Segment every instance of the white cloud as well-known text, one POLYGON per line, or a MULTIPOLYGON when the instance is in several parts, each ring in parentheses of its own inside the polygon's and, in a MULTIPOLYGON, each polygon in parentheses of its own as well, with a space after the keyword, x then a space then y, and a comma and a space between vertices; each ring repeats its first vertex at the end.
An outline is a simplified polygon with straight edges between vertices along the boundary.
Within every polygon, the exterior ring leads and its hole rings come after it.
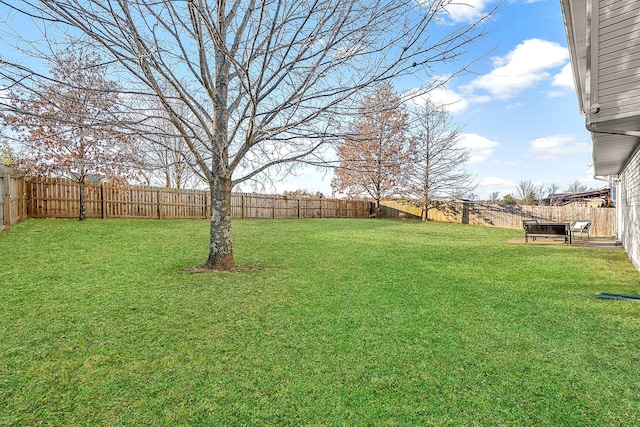
POLYGON ((550 98, 559 98, 564 96, 567 94, 566 91, 551 91, 547 93, 547 97, 550 98))
POLYGON ((486 177, 481 179, 479 185, 483 187, 504 188, 510 188, 515 187, 516 183, 513 181, 496 177, 486 177))
POLYGON ((601 181, 594 179, 594 171, 593 166, 589 166, 585 171, 582 179, 580 179, 581 184, 585 185, 589 188, 598 189, 604 188, 609 186, 608 182, 601 181))
POLYGON ((495 99, 506 99, 511 98, 526 89, 535 85, 541 81, 549 79, 551 75, 548 71, 566 63, 569 58, 568 50, 557 43, 538 39, 529 39, 521 43, 513 50, 503 57, 493 57, 494 69, 488 74, 478 77, 463 88, 470 93, 477 91, 486 91, 495 99))
POLYGON ((573 136, 569 135, 555 135, 541 138, 531 141, 527 156, 537 160, 562 160, 564 156, 571 154, 587 153, 591 153, 591 144, 587 142, 579 141, 573 136))
POLYGON ((426 98, 427 99, 431 100, 434 104, 443 106, 448 112, 453 114, 464 111, 468 108, 469 103, 459 94, 442 86, 431 90, 425 94, 412 99, 412 102, 417 106, 424 106, 426 98))
POLYGON ((552 85, 559 87, 573 90, 575 86, 574 85, 574 81, 573 74, 571 66, 571 63, 567 63, 561 70, 560 73, 556 74, 554 77, 552 85))
POLYGON ((511 168, 520 166, 522 164, 522 160, 518 159, 514 159, 516 160, 495 160, 492 162, 494 166, 501 167, 507 167, 511 168))
POLYGON ((480 18, 487 13, 485 9, 493 1, 489 0, 467 0, 463 1, 454 1, 446 7, 446 11, 451 19, 456 22, 472 22, 480 18))
POLYGON ((513 192, 517 183, 511 180, 492 176, 481 178, 478 184, 478 188, 477 192, 483 197, 489 198, 493 192, 499 192, 498 197, 501 199, 506 195, 513 192))
POLYGON ((483 162, 489 159, 492 155, 494 149, 500 145, 498 142, 492 141, 480 135, 471 133, 463 133, 461 136, 459 145, 470 150, 469 163, 473 164, 483 162))
MULTIPOLYGON (((589 188, 597 189, 608 188, 611 184, 605 181, 594 179, 595 172, 591 163, 588 167, 584 172, 583 178, 579 180, 581 183, 589 188)), ((574 181, 572 181, 567 185, 569 185, 574 181)))

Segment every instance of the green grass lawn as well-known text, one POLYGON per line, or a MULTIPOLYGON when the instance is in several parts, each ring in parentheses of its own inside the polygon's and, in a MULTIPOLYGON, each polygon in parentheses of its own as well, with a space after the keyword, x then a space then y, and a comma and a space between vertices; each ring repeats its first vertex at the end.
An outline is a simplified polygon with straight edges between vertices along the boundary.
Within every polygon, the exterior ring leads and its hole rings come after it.
POLYGON ((507 245, 506 241, 522 232, 462 225, 376 220, 253 220, 233 222, 236 264, 265 270, 228 273, 184 274, 181 269, 202 265, 206 259, 208 223, 203 221, 105 220, 31 220, 15 225, 10 233, 0 233, 0 425, 168 425, 397 425, 640 426, 640 303, 594 299, 598 291, 639 295, 640 277, 623 252, 562 246, 507 245))

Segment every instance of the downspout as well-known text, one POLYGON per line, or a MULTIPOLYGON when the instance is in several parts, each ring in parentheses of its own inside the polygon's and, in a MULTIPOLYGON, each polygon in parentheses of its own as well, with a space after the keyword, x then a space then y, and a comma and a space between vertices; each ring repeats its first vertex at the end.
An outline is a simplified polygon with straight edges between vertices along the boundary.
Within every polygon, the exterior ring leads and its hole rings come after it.
POLYGON ((616 234, 616 240, 620 240, 621 230, 619 230, 619 226, 622 222, 620 220, 619 215, 621 214, 620 203, 620 193, 619 184, 620 180, 618 176, 610 175, 606 177, 593 174, 593 178, 596 180, 606 182, 611 186, 612 183, 615 187, 615 205, 616 213, 615 218, 614 227, 616 234))

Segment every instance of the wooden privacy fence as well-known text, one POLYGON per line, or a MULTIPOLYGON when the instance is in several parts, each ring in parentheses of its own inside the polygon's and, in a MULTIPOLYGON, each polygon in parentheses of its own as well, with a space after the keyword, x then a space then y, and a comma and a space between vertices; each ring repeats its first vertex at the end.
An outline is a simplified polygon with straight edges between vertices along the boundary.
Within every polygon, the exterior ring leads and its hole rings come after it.
MULTIPOLYGON (((93 183, 86 186, 86 213, 88 218, 148 218, 171 219, 204 219, 210 216, 209 196, 206 190, 181 190, 155 187, 125 186, 109 183, 93 183)), ((610 237, 616 235, 616 210, 612 208, 598 208, 569 205, 565 207, 504 205, 454 201, 439 203, 427 213, 430 221, 474 224, 504 228, 522 229, 522 220, 536 219, 542 221, 565 222, 581 219, 592 220, 590 235, 597 237, 610 237)), ((0 167, 0 231, 10 229, 13 223, 26 218, 77 218, 79 209, 79 185, 71 180, 35 177, 23 178, 13 169, 0 167)), ((232 218, 368 218, 372 208, 370 201, 315 198, 292 198, 284 196, 234 193, 231 199, 232 218)), ((415 206, 395 201, 385 201, 380 203, 382 217, 421 218, 422 210, 415 206)))
POLYGON ((380 216, 386 218, 418 219, 422 219, 422 208, 418 207, 414 205, 405 203, 398 201, 380 201, 380 216))
MULTIPOLYGON (((210 213, 209 192, 202 190, 183 190, 153 187, 125 186, 109 183, 98 183, 86 185, 86 217, 91 218, 148 218, 171 219, 189 219, 208 218, 210 213)), ((234 193, 231 201, 232 217, 240 219, 247 218, 365 218, 369 216, 371 202, 360 200, 351 200, 304 198, 291 198, 283 196, 234 193)), ((71 180, 48 178, 29 178, 26 182, 26 192, 28 211, 28 216, 32 218, 74 218, 78 216, 79 206, 79 185, 71 180)))
POLYGON ((0 166, 0 231, 6 230, 7 231, 11 229, 11 225, 26 218, 27 212, 24 195, 25 189, 25 180, 13 169, 0 166))
POLYGON ((368 201, 318 198, 293 198, 277 195, 246 194, 236 193, 232 195, 232 218, 368 218, 372 204, 368 201))
MULTIPOLYGON (((590 235, 596 237, 611 237, 616 235, 616 208, 585 207, 573 205, 561 206, 530 206, 489 204, 476 202, 449 201, 436 203, 436 207, 428 210, 428 219, 435 222, 446 222, 472 224, 513 229, 523 229, 522 220, 532 220, 556 222, 570 222, 581 219, 592 221, 590 235)), ((385 209, 381 212, 388 217, 420 218, 421 209, 409 204, 393 201, 391 202, 383 202, 385 209)))

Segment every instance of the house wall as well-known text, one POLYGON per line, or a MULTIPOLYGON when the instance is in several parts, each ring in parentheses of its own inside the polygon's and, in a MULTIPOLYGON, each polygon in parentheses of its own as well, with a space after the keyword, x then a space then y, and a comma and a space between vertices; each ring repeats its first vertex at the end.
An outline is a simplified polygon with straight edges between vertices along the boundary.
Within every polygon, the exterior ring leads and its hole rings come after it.
POLYGON ((620 215, 618 227, 619 236, 629 256, 636 268, 640 269, 640 149, 633 156, 631 160, 620 176, 620 189, 618 197, 621 209, 619 209, 620 215))
POLYGON ((597 49, 593 52, 591 67, 592 86, 597 90, 597 100, 592 97, 592 102, 598 102, 601 106, 601 110, 597 117, 596 121, 604 121, 633 116, 637 116, 640 111, 640 89, 636 86, 640 76, 638 68, 638 63, 640 59, 640 45, 637 41, 640 37, 640 3, 636 0, 596 0, 592 2, 599 12, 593 18, 591 31, 598 37, 597 49))

